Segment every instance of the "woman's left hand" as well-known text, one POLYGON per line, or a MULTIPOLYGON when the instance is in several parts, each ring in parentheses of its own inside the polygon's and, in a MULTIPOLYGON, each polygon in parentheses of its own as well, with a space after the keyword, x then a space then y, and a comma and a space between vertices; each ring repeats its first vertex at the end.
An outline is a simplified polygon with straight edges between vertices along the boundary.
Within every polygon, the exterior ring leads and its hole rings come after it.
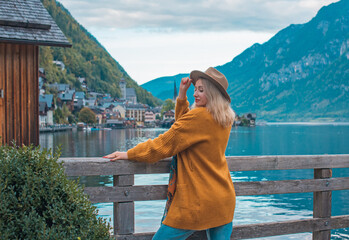
POLYGON ((187 91, 190 86, 192 82, 192 78, 191 80, 189 77, 186 77, 182 78, 182 79, 180 84, 178 98, 181 99, 186 99, 186 95, 187 91))
POLYGON ((111 160, 109 161, 114 161, 124 159, 122 160, 127 160, 128 158, 127 152, 121 152, 115 151, 117 152, 114 152, 110 154, 103 157, 103 158, 107 158, 111 160))

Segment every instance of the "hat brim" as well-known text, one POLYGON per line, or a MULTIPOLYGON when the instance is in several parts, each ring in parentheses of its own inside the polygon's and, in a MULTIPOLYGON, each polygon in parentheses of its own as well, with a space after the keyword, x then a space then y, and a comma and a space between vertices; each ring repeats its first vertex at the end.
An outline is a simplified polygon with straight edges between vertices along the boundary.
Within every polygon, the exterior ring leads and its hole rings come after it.
POLYGON ((231 102, 231 99, 229 95, 222 85, 220 84, 214 79, 210 76, 203 72, 198 70, 195 70, 190 73, 190 79, 194 80, 193 81, 194 86, 196 82, 199 78, 203 78, 208 80, 214 84, 226 99, 230 102, 231 102))

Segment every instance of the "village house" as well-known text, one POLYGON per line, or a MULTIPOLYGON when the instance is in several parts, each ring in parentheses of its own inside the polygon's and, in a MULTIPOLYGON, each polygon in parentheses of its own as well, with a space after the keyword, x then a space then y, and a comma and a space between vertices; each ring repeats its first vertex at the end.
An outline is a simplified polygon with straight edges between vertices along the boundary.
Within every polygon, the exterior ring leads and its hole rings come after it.
POLYGON ((117 104, 118 103, 110 102, 105 102, 107 103, 103 103, 103 105, 99 106, 99 108, 105 111, 109 111, 108 112, 112 110, 110 109, 113 109, 117 104))
POLYGON ((40 127, 44 127, 48 125, 47 122, 47 112, 48 110, 46 102, 39 102, 39 125, 40 127))
POLYGON ((108 98, 104 97, 101 99, 99 99, 98 104, 101 108, 106 108, 111 104, 115 101, 114 100, 113 98, 108 98))
POLYGON ((126 109, 124 105, 122 104, 120 104, 116 106, 113 108, 113 111, 118 111, 120 114, 120 118, 123 118, 123 120, 126 116, 126 109))
POLYGON ((85 99, 85 107, 90 107, 88 108, 92 107, 97 106, 97 99, 93 97, 85 99))
POLYGON ((19 147, 23 144, 28 145, 30 144, 39 145, 39 140, 39 46, 52 46, 71 47, 70 43, 61 31, 50 15, 39 0, 28 0, 24 1, 12 0, 0 1, 0 72, 0 144, 11 144, 15 140, 19 147), (24 87, 18 87, 20 85, 24 87))
POLYGON ((106 127, 116 129, 124 128, 125 126, 124 121, 116 119, 107 119, 106 122, 106 127))
POLYGON ((143 125, 145 117, 144 115, 146 110, 148 109, 147 105, 139 104, 127 103, 126 106, 126 118, 130 119, 134 119, 138 125, 143 125))
POLYGON ((174 110, 170 110, 166 112, 163 114, 163 120, 171 120, 175 119, 175 112, 174 110))
POLYGON ((53 95, 51 94, 47 94, 45 95, 39 95, 39 124, 40 126, 44 126, 53 125, 53 115, 55 108, 53 97, 53 95))
POLYGON ((58 93, 63 93, 69 90, 70 90, 70 85, 68 84, 52 83, 54 84, 50 84, 49 83, 48 88, 55 90, 58 93))
POLYGON ((59 93, 57 97, 57 106, 61 108, 63 107, 64 103, 65 103, 69 110, 69 111, 73 112, 74 110, 74 105, 75 91, 73 90, 69 90, 63 93, 59 93))
POLYGON ((249 125, 252 126, 256 125, 255 124, 256 117, 256 113, 246 113, 248 114, 244 114, 243 117, 244 118, 248 120, 249 121, 249 125))
POLYGON ((85 105, 85 93, 83 92, 75 92, 74 103, 74 108, 75 110, 79 110, 83 108, 85 105))
POLYGON ((148 109, 145 113, 145 117, 144 122, 146 123, 150 123, 155 122, 156 118, 155 113, 153 111, 149 110, 148 109))
POLYGON ((160 121, 161 117, 161 107, 156 107, 151 109, 152 111, 155 115, 155 119, 159 119, 160 121))
POLYGON ((99 98, 100 100, 103 96, 103 94, 101 93, 93 92, 89 91, 88 93, 88 97, 90 97, 98 99, 99 98))

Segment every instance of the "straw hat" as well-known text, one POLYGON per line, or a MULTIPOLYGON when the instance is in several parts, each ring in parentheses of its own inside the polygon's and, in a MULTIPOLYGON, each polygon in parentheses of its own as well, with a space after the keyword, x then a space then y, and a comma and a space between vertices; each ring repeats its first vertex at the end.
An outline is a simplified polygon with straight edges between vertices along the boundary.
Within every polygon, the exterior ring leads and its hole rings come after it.
POLYGON ((214 84, 220 91, 225 98, 230 102, 231 102, 231 100, 229 94, 227 93, 228 83, 228 82, 225 76, 220 72, 214 68, 213 67, 209 67, 205 72, 202 72, 198 70, 195 70, 190 73, 190 79, 192 79, 194 85, 199 78, 203 78, 208 80, 214 84))

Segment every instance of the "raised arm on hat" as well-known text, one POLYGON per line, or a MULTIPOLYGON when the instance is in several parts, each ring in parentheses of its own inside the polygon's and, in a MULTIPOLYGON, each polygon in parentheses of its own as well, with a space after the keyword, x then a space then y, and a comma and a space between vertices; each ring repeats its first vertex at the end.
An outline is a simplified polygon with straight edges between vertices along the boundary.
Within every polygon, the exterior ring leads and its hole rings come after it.
POLYGON ((187 91, 190 86, 192 82, 192 80, 188 77, 184 77, 186 78, 182 78, 180 85, 178 97, 176 103, 175 116, 175 120, 177 120, 184 114, 189 111, 189 103, 187 100, 187 91))

